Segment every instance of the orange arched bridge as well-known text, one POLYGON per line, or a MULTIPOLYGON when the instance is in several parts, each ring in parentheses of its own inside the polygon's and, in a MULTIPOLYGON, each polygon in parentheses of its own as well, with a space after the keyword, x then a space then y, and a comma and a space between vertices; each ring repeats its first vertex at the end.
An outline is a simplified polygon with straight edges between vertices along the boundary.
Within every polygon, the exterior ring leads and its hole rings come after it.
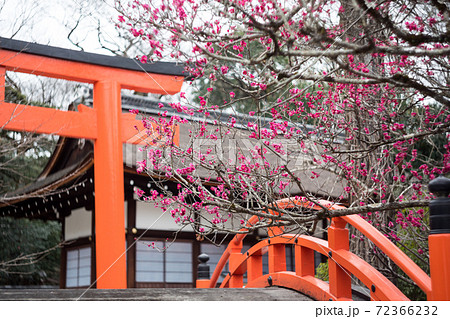
MULTIPOLYGON (((345 227, 348 223, 357 229, 370 240, 400 268, 421 289, 426 293, 428 300, 450 300, 449 287, 441 287, 449 277, 449 253, 435 260, 431 260, 434 256, 430 245, 430 263, 434 262, 440 265, 440 271, 439 279, 432 283, 432 279, 401 250, 374 227, 358 215, 351 215, 332 218, 331 225, 328 229, 328 241, 311 236, 294 234, 283 234, 281 230, 276 228, 272 229, 274 236, 261 241, 246 251, 242 253, 244 234, 237 234, 231 241, 219 261, 210 279, 197 279, 197 288, 215 288, 220 275, 228 261, 229 272, 220 285, 220 288, 257 288, 275 286, 293 289, 315 299, 324 301, 333 300, 343 301, 352 299, 352 275, 361 281, 370 291, 370 300, 379 301, 405 301, 409 300, 393 283, 372 266, 349 250, 349 230, 345 227), (315 277, 314 252, 326 255, 329 261, 329 281, 325 282, 315 277), (286 245, 295 245, 295 271, 287 271, 286 265, 286 245), (263 274, 263 254, 268 254, 268 274, 263 274), (244 287, 244 276, 245 272, 247 276, 247 283, 244 287)), ((343 207, 324 200, 318 201, 320 206, 304 198, 297 199, 289 198, 277 202, 281 209, 301 206, 320 211, 324 206, 331 210, 342 209, 343 207)), ((254 216, 248 220, 248 226, 255 224, 261 217, 254 216)), ((447 241, 449 234, 430 235, 442 240, 444 235, 447 241)), ((433 275, 433 266, 431 271, 433 275)))
MULTIPOLYGON (((121 88, 160 94, 173 94, 179 92, 185 76, 183 68, 174 64, 161 62, 148 65, 137 64, 134 60, 63 49, 8 39, 0 38, 0 127, 7 130, 24 131, 42 134, 53 134, 75 138, 85 138, 94 140, 94 162, 102 164, 94 166, 95 188, 95 230, 97 289, 126 289, 126 259, 123 250, 125 244, 122 142, 139 143, 134 126, 142 125, 129 114, 122 114, 121 101, 121 88), (7 71, 26 73, 67 80, 93 84, 94 101, 92 110, 81 106, 79 112, 58 110, 5 102, 5 77, 7 71)), ((328 230, 328 241, 308 236, 283 234, 280 229, 272 229, 276 236, 259 243, 242 253, 244 234, 237 234, 227 248, 211 278, 197 280, 197 288, 216 287, 218 276, 228 261, 230 273, 220 285, 224 288, 243 288, 243 277, 246 272, 248 281, 245 287, 264 287, 272 285, 292 288, 318 300, 348 300, 352 299, 351 280, 352 274, 371 290, 371 300, 407 300, 406 296, 379 272, 349 250, 349 232, 345 224, 351 224, 373 242, 426 293, 428 300, 450 300, 450 207, 448 195, 450 180, 435 186, 435 194, 440 193, 441 200, 438 216, 432 216, 430 207, 430 222, 437 229, 429 235, 430 277, 425 273, 398 248, 373 227, 357 215, 334 218, 328 230), (314 251, 329 256, 329 282, 322 281, 314 277, 314 251), (285 245, 295 245, 295 271, 286 271, 285 245), (262 256, 267 253, 269 262, 269 274, 262 275, 262 256)), ((288 199, 277 202, 281 206, 289 209, 289 205, 302 206, 318 210, 323 209, 305 199, 288 199)), ((333 210, 343 207, 321 200, 319 204, 333 210)), ((178 142, 179 131, 174 127, 174 144, 178 142)), ((257 222, 259 217, 251 217, 249 224, 257 222)))

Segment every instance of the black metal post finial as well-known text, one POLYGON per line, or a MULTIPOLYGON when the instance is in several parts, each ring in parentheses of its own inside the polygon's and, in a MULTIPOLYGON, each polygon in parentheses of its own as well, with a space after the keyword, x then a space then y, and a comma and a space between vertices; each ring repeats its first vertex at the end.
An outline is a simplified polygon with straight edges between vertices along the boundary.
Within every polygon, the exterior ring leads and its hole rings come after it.
POLYGON ((207 263, 209 260, 210 259, 208 255, 204 253, 203 253, 198 256, 198 259, 200 263, 198 266, 197 280, 198 279, 210 279, 210 268, 208 264, 207 263))
POLYGON ((429 191, 433 193, 437 198, 430 201, 429 205, 430 213, 430 234, 439 234, 450 233, 450 198, 448 197, 450 193, 450 179, 442 176, 439 176, 430 182, 428 186, 429 191))

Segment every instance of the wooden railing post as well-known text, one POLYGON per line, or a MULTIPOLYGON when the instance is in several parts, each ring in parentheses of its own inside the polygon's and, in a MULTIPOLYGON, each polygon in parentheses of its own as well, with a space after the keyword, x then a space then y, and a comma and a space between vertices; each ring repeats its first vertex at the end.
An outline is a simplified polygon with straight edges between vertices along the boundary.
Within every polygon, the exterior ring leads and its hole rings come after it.
POLYGON ((306 276, 313 276, 313 278, 315 274, 314 255, 314 250, 309 248, 298 245, 296 240, 295 251, 295 267, 296 275, 303 277, 306 276))
MULTIPOLYGON (((330 250, 329 257, 329 281, 330 293, 340 299, 352 299, 351 282, 351 277, 349 273, 333 259, 332 253, 330 250)), ((349 250, 349 230, 345 228, 346 224, 346 221, 339 217, 332 219, 331 225, 328 229, 328 236, 329 248, 333 250, 349 250)))
POLYGON ((432 293, 431 294, 431 299, 441 301, 446 300, 450 300, 450 198, 448 197, 450 192, 450 179, 440 176, 429 183, 428 189, 438 198, 431 201, 429 205, 430 211, 430 233, 428 242, 429 244, 429 252, 430 272, 432 293))
MULTIPOLYGON (((269 245, 268 255, 268 259, 269 273, 273 273, 277 272, 286 271, 286 258, 285 245, 283 244, 276 244, 274 245, 269 245)), ((269 242, 270 244, 270 240, 269 238, 269 242)))
POLYGON ((238 269, 241 256, 242 256, 241 251, 243 246, 242 241, 238 241, 234 239, 230 242, 229 246, 231 250, 229 260, 229 269, 233 274, 230 279, 229 284, 229 288, 243 288, 243 271, 240 269, 238 269))
POLYGON ((257 278, 262 276, 263 275, 263 271, 262 254, 260 250, 251 255, 247 260, 247 278, 248 282, 250 282, 257 278))

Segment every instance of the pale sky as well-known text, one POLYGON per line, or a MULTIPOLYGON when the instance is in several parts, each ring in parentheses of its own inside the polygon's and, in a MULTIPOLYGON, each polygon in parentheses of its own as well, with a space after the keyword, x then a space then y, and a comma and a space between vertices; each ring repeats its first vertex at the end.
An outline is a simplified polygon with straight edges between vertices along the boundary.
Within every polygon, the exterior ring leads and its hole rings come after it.
MULTIPOLYGON (((98 41, 98 34, 97 30, 99 21, 104 44, 113 49, 126 47, 127 41, 121 38, 114 25, 119 15, 113 8, 114 0, 0 0, 0 36, 14 39, 77 50, 81 50, 67 39, 70 30, 77 24, 78 18, 82 17, 78 27, 71 36, 73 41, 78 42, 84 51, 108 55, 113 55, 110 51, 102 48, 98 41)), ((23 91, 32 99, 41 100, 40 96, 42 95, 40 88, 36 89, 34 76, 10 73, 14 80, 20 83, 23 91)), ((73 93, 67 97, 54 93, 55 89, 51 81, 46 94, 58 97, 56 104, 63 106, 74 99, 73 93)), ((143 54, 135 50, 128 52, 130 58, 143 54)), ((63 89, 59 83, 59 91, 65 92, 71 89, 63 89)), ((146 47, 141 45, 136 48, 146 47)), ((123 30, 123 34, 129 34, 123 30)), ((177 99, 177 96, 169 99, 177 99)))
POLYGON ((111 21, 117 19, 117 14, 111 6, 114 0, 48 0, 44 1, 34 0, 0 0, 0 36, 10 38, 15 32, 14 39, 27 41, 74 49, 79 49, 66 38, 71 28, 75 25, 79 16, 83 16, 79 29, 71 35, 75 41, 81 41, 81 45, 85 51, 107 54, 112 54, 107 51, 100 48, 97 41, 97 21, 100 20, 102 32, 111 41, 118 41, 117 34, 111 21), (21 24, 25 25, 17 32, 21 24))

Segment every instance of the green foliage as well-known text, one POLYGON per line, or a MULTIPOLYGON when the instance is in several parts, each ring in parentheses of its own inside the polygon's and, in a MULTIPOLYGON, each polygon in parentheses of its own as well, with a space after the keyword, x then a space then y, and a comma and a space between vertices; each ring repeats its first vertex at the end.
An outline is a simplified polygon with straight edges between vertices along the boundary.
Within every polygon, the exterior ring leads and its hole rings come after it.
MULTIPOLYGON (((198 102, 200 97, 204 98, 211 105, 217 105, 219 108, 243 114, 247 114, 251 111, 262 117, 272 118, 271 108, 281 101, 288 101, 292 94, 288 91, 284 92, 274 91, 270 88, 258 93, 245 91, 242 88, 246 86, 238 76, 234 74, 225 78, 219 78, 214 81, 207 79, 200 79, 195 81, 196 92, 193 93, 194 97, 193 101, 198 102), (232 98, 230 96, 230 91, 236 95, 232 98), (213 91, 208 93, 208 89, 213 91)), ((304 102, 304 111, 295 115, 290 115, 285 111, 278 109, 281 120, 287 120, 291 122, 299 122, 307 124, 314 124, 314 121, 306 115, 315 111, 311 109, 309 98, 314 95, 316 87, 310 87, 308 83, 292 83, 292 89, 302 90, 302 94, 296 97, 296 100, 304 102)), ((229 65, 230 71, 236 66, 229 65)))
MULTIPOLYGON (((61 240, 61 232, 59 222, 46 222, 38 220, 16 219, 2 217, 0 221, 0 285, 58 285, 59 281, 60 255, 59 247, 43 254, 47 250, 58 245, 61 240)), ((56 144, 55 139, 48 136, 29 133, 19 133, 0 130, 0 194, 11 192, 28 184, 37 178, 45 166, 56 144)), ((41 103, 29 102, 19 89, 7 84, 5 91, 5 98, 7 102, 50 107, 41 103)))
MULTIPOLYGON (((402 238, 401 243, 397 244, 402 251, 415 263, 424 271, 429 275, 430 271, 429 267, 428 246, 428 230, 424 227, 415 227, 411 226, 404 228, 398 227, 397 235, 402 238)), ((426 294, 417 286, 403 280, 399 280, 397 286, 410 300, 417 301, 423 301, 427 300, 426 294)), ((429 209, 425 207, 422 220, 421 221, 424 226, 429 224, 429 209)), ((400 269, 397 270, 402 277, 407 277, 407 275, 400 269)), ((409 212, 406 211, 402 211, 405 215, 409 212)))
POLYGON ((418 160, 413 162, 412 165, 414 169, 418 169, 421 164, 427 163, 430 167, 437 166, 437 167, 442 164, 444 156, 443 153, 445 150, 444 146, 448 143, 447 137, 444 133, 430 136, 426 139, 422 139, 417 142, 415 146, 418 151, 418 160))
POLYGON ((315 277, 319 279, 324 281, 328 281, 329 279, 329 273, 328 261, 325 262, 321 263, 320 263, 316 269, 315 273, 315 277))
MULTIPOLYGON (((397 244, 402 251, 416 264, 429 275, 428 245, 428 241, 419 240, 418 232, 422 232, 421 237, 427 237, 428 235, 426 231, 418 229, 414 229, 412 226, 407 228, 398 230, 398 236, 404 238, 401 242, 401 244, 397 244)), ((408 277, 400 268, 396 268, 399 275, 396 281, 396 285, 406 297, 413 301, 426 301, 428 296, 416 285, 403 279, 408 277)), ((319 264, 315 271, 315 277, 324 281, 329 281, 329 272, 328 261, 319 264)), ((427 209, 424 218, 424 223, 428 223, 427 209)))
POLYGON ((61 235, 61 231, 59 223, 55 222, 47 222, 39 220, 15 219, 4 217, 0 219, 0 285, 58 285, 59 281, 59 271, 60 249, 58 248, 51 251, 47 254, 40 254, 40 253, 57 245, 60 241, 61 235), (24 258, 11 265, 9 262, 19 257, 27 256, 31 254, 37 254, 30 258, 24 258))
MULTIPOLYGON (((222 61, 220 67, 228 67, 226 75, 222 74, 218 66, 213 66, 215 69, 215 79, 210 79, 201 78, 193 82, 193 86, 197 89, 194 93, 194 101, 197 102, 199 97, 203 97, 207 100, 209 105, 216 105, 221 108, 247 115, 249 111, 253 111, 262 116, 271 116, 269 110, 281 100, 288 100, 291 96, 289 90, 282 91, 269 87, 263 90, 259 90, 258 86, 250 86, 254 79, 266 79, 268 83, 273 78, 273 74, 278 74, 279 81, 284 77, 283 68, 291 63, 287 57, 274 56, 270 58, 269 68, 263 68, 256 64, 249 67, 244 71, 239 63, 222 61), (234 92, 234 97, 230 97, 230 92, 234 92)), ((266 52, 267 48, 258 41, 250 41, 242 47, 241 55, 247 59, 251 59, 266 52)), ((221 51, 226 56, 234 57, 236 53, 234 49, 230 47, 223 48, 213 44, 215 51, 221 51)), ((293 81, 290 88, 304 88, 308 84, 301 82, 293 81)), ((295 121, 299 119, 294 118, 289 120, 295 121)), ((207 73, 213 70, 204 71, 207 73)), ((288 119, 286 114, 284 119, 288 119)))
MULTIPOLYGON (((434 134, 417 140, 413 145, 409 146, 407 160, 411 161, 412 169, 417 170, 422 164, 426 164, 431 169, 434 167, 441 167, 443 162, 445 151, 445 146, 448 142, 448 136, 444 133, 439 134, 434 134), (417 157, 414 161, 411 152, 413 148, 417 150, 417 157)), ((427 113, 440 114, 439 119, 444 122, 446 121, 445 116, 441 111, 441 106, 435 103, 427 106, 425 108, 421 107, 416 107, 412 108, 411 112, 418 114, 413 117, 404 117, 400 118, 401 122, 406 125, 406 134, 413 133, 420 129, 423 125, 423 121, 427 118, 427 113)), ((413 101, 409 101, 408 105, 414 105, 413 101)))
MULTIPOLYGON (((0 132, 0 194, 12 191, 22 187, 35 180, 39 175, 46 164, 51 153, 56 145, 56 141, 53 137, 28 133, 21 133, 2 130, 0 132)), ((6 100, 13 103, 28 104, 27 98, 23 95, 19 89, 7 85, 5 91, 6 100)), ((46 107, 50 106, 32 102, 31 104, 46 107)))
POLYGON ((16 134, 3 131, 0 134, 0 194, 12 191, 22 187, 35 180, 42 171, 48 160, 48 149, 51 149, 54 144, 51 140, 43 139, 31 141, 25 136, 20 136, 16 139, 16 134))
POLYGON ((222 79, 219 79, 213 82, 209 80, 200 79, 196 81, 197 90, 194 94, 194 101, 198 101, 199 96, 207 97, 209 104, 214 105, 228 109, 232 106, 229 92, 234 92, 235 96, 232 100, 240 100, 239 105, 235 105, 233 108, 240 113, 247 113, 251 110, 257 110, 258 106, 257 101, 251 97, 251 95, 239 89, 240 82, 238 78, 237 78, 232 81, 226 81, 222 79), (212 94, 207 91, 208 87, 213 89, 212 94))

